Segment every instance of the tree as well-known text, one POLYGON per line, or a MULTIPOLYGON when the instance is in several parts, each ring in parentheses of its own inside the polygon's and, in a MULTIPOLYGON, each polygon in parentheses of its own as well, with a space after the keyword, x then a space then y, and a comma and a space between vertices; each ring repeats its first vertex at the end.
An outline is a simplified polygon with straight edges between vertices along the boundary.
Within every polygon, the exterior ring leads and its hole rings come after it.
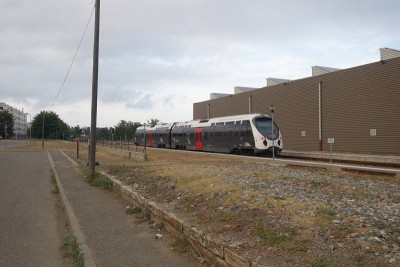
POLYGON ((124 140, 125 140, 125 135, 127 139, 131 139, 136 131, 137 128, 141 126, 142 125, 138 122, 134 122, 122 120, 115 126, 115 133, 114 137, 117 137, 117 139, 121 138, 124 140))
POLYGON ((150 127, 156 126, 155 125, 159 122, 161 122, 159 120, 154 118, 149 118, 151 119, 147 120, 147 124, 151 126, 150 127))
POLYGON ((99 126, 96 130, 96 134, 97 140, 111 140, 111 128, 105 127, 99 128, 99 126))
POLYGON ((6 110, 0 110, 0 136, 2 136, 2 138, 5 138, 5 133, 7 133, 7 136, 11 136, 13 135, 14 127, 14 118, 12 114, 6 110))
POLYGON ((71 127, 71 137, 73 138, 80 137, 82 134, 82 130, 79 125, 74 126, 76 127, 71 127))
POLYGON ((63 139, 70 136, 71 129, 68 124, 61 120, 57 114, 52 111, 42 111, 34 117, 32 123, 32 137, 40 139, 42 137, 43 117, 44 119, 44 138, 49 139, 63 139))

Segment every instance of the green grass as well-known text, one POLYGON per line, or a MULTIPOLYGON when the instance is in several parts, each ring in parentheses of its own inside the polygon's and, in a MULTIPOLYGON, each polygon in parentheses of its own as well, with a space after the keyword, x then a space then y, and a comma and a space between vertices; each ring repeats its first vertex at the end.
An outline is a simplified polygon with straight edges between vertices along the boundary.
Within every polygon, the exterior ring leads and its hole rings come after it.
POLYGON ((327 217, 332 217, 336 215, 336 213, 332 208, 326 207, 317 207, 316 212, 318 214, 323 215, 327 217))
POLYGON ((56 174, 52 173, 50 179, 52 186, 52 190, 50 191, 54 194, 59 194, 59 190, 56 180, 55 175, 56 174))
POLYGON ((323 256, 319 256, 311 261, 309 265, 311 267, 335 267, 336 265, 330 260, 327 257, 323 256))
POLYGON ((92 178, 85 170, 85 180, 92 186, 94 186, 98 187, 99 186, 103 188, 103 189, 112 190, 113 184, 111 180, 106 176, 99 173, 95 173, 95 174, 92 178))
POLYGON ((84 255, 81 251, 78 245, 77 240, 75 236, 71 234, 66 237, 61 247, 62 250, 66 251, 66 252, 71 258, 74 265, 79 267, 83 267, 84 265, 84 255))
POLYGON ((185 253, 189 252, 190 248, 190 243, 186 237, 182 235, 183 236, 178 236, 172 244, 172 248, 173 247, 175 251, 177 251, 181 253, 185 253))
POLYGON ((217 216, 217 220, 220 222, 226 222, 230 221, 235 218, 235 215, 230 212, 226 211, 222 211, 224 212, 218 212, 217 216))
POLYGON ((126 214, 136 214, 141 212, 142 211, 140 207, 132 206, 127 206, 127 207, 125 211, 126 214))
POLYGON ((307 252, 309 247, 307 240, 298 240, 296 230, 293 228, 279 228, 267 227, 259 225, 254 229, 253 233, 260 238, 263 244, 280 248, 286 251, 295 252, 307 252))

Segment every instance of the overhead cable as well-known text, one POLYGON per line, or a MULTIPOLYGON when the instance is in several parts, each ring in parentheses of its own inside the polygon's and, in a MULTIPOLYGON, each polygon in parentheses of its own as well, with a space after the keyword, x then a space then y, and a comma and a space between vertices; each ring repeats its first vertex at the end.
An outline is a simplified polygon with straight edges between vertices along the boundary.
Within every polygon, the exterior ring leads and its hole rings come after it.
POLYGON ((80 40, 79 44, 77 48, 74 56, 69 68, 65 77, 59 89, 57 94, 49 108, 49 109, 53 107, 54 106, 57 99, 64 86, 65 83, 69 75, 76 58, 77 55, 83 41, 84 37, 86 33, 90 22, 95 9, 95 7, 94 5, 88 21, 86 25, 85 29, 80 40))

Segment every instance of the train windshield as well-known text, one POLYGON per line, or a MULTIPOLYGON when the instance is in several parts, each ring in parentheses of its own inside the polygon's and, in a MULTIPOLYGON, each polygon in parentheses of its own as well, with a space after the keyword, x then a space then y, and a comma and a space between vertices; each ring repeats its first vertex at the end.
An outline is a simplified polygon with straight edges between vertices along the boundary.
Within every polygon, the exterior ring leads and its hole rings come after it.
MULTIPOLYGON (((256 127, 261 134, 269 139, 272 139, 272 119, 270 118, 265 117, 261 118, 257 118, 255 119, 255 123, 256 127)), ((274 121, 274 132, 275 138, 278 138, 279 134, 279 130, 277 126, 274 121)))

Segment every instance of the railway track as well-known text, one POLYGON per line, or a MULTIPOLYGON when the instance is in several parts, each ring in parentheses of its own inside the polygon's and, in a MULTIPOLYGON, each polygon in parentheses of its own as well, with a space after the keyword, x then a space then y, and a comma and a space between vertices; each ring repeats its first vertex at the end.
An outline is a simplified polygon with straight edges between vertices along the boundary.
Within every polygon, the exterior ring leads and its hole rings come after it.
MULTIPOLYGON (((169 153, 183 153, 208 155, 214 157, 231 158, 235 158, 246 161, 251 161, 262 162, 274 165, 307 167, 316 168, 321 168, 338 171, 347 171, 362 172, 372 174, 387 175, 400 177, 400 169, 398 164, 384 163, 370 161, 368 162, 363 162, 355 160, 335 159, 335 163, 330 163, 328 158, 307 158, 299 156, 291 157, 293 156, 275 157, 274 159, 270 157, 264 157, 247 155, 229 154, 216 153, 181 150, 148 147, 147 147, 146 148, 147 151, 161 151, 169 153)), ((122 144, 119 142, 115 144, 115 148, 118 148, 128 150, 135 152, 144 152, 144 147, 135 146, 135 145, 122 142, 122 144)))

